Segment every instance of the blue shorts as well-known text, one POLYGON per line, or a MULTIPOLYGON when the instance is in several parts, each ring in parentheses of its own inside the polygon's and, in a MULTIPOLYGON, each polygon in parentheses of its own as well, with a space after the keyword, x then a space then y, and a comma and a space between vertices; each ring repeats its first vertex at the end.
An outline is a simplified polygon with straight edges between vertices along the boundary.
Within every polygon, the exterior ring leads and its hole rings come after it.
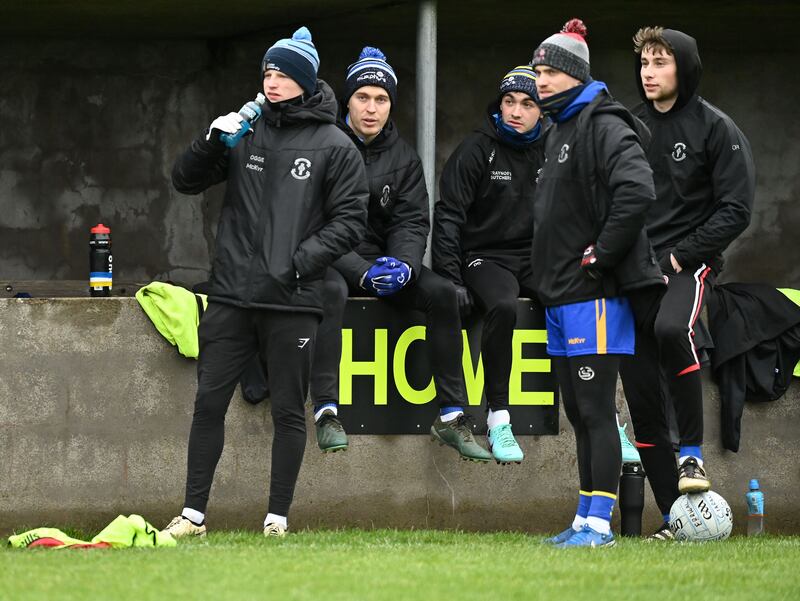
POLYGON ((546 307, 547 353, 553 356, 576 356, 594 354, 634 354, 635 344, 635 330, 633 313, 627 298, 617 298, 601 299, 550 307, 546 307))

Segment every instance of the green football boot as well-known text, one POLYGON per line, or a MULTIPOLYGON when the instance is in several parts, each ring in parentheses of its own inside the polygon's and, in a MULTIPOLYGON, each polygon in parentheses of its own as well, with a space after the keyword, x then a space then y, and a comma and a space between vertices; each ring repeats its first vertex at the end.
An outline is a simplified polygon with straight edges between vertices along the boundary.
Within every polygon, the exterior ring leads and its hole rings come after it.
POLYGON ((348 440, 344 428, 336 415, 329 411, 325 411, 315 423, 317 440, 319 448, 325 453, 347 450, 348 446, 348 440))
POLYGON ((441 415, 437 417, 430 430, 431 438, 443 445, 449 446, 457 450, 462 459, 481 463, 489 462, 493 455, 477 443, 471 430, 469 422, 466 416, 462 414, 457 418, 448 422, 442 422, 441 415))

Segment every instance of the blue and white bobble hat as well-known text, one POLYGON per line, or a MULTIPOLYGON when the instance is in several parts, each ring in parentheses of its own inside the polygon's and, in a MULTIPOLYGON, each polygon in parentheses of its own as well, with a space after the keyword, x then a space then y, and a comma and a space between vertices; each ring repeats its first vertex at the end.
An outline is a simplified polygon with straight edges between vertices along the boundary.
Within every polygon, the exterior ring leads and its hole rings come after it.
POLYGON ((384 88, 387 92, 393 105, 396 100, 397 77, 391 65, 387 62, 387 58, 380 49, 374 47, 366 46, 362 50, 357 61, 348 67, 346 78, 344 102, 346 104, 357 89, 366 86, 376 86, 384 88))
POLYGON ((313 43, 311 34, 307 27, 303 26, 294 33, 291 39, 281 39, 268 49, 262 61, 262 76, 268 70, 274 70, 282 72, 291 78, 303 89, 307 96, 312 96, 316 89, 317 75, 320 61, 317 51, 313 43))
POLYGON ((536 86, 536 75, 533 69, 530 65, 520 65, 508 72, 501 81, 499 90, 501 97, 510 92, 522 92, 534 99, 536 98, 535 92, 536 86))

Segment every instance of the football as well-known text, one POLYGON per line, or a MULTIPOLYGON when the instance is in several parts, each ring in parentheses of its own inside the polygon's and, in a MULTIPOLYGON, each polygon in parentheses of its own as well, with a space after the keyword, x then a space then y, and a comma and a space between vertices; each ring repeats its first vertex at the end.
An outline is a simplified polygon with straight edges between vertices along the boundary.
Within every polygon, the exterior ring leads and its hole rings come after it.
POLYGON ((731 509, 723 497, 712 491, 702 493, 686 494, 679 497, 673 504, 670 511, 669 527, 676 540, 700 542, 719 540, 724 540, 730 535, 733 523, 731 509))

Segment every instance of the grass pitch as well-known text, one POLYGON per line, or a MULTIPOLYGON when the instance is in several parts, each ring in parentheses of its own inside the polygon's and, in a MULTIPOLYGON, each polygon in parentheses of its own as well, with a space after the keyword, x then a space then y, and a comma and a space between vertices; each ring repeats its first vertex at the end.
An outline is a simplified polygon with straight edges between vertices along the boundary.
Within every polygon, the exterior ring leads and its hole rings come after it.
POLYGON ((513 533, 478 534, 441 531, 349 531, 296 532, 283 539, 265 539, 260 533, 242 532, 211 533, 207 538, 183 542, 175 549, 86 550, 0 550, 0 596, 1 600, 54 599, 174 600, 179 599, 245 600, 250 599, 335 601, 368 600, 534 600, 707 599, 743 600, 770 599, 800 599, 800 537, 735 538, 721 543, 695 544, 658 543, 621 539, 613 549, 556 550, 541 544, 542 537, 513 533))

